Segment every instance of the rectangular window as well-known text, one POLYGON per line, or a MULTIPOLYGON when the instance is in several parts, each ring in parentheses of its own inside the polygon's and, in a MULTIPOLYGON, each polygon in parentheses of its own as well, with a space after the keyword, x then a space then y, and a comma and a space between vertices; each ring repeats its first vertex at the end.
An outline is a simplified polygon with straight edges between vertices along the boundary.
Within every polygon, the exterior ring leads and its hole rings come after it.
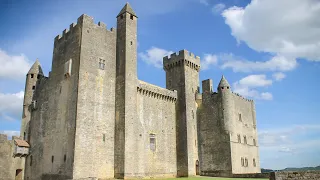
POLYGON ((244 160, 245 159, 241 158, 241 166, 244 166, 244 160))
POLYGON ((253 145, 256 146, 256 141, 257 140, 253 139, 253 145))
POLYGON ((238 143, 241 143, 241 136, 239 135, 237 135, 238 141, 238 143))
POLYGON ((99 59, 99 69, 104 70, 105 68, 105 60, 104 60, 100 58, 99 59))
POLYGON ((31 74, 31 78, 34 78, 34 74, 31 74))
POLYGON ((155 152, 156 148, 156 141, 155 134, 150 134, 150 150, 154 152, 155 152))
POLYGON ((105 134, 103 134, 103 142, 105 142, 105 134))
POLYGON ((254 158, 253 161, 253 166, 256 167, 256 162, 254 158))
POLYGON ((239 121, 243 122, 242 121, 242 117, 240 112, 239 114, 239 121))
POLYGON ((32 86, 32 90, 35 90, 35 86, 32 86))
POLYGON ((54 156, 52 156, 52 160, 51 158, 52 164, 54 161, 54 156))
POLYGON ((244 138, 244 144, 247 144, 247 139, 245 135, 244 138))

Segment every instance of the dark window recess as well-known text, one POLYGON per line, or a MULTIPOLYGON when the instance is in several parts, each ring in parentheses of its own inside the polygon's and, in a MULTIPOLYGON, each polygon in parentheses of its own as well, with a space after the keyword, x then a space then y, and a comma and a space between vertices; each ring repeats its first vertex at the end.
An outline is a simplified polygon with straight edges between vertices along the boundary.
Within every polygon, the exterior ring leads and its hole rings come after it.
POLYGON ((54 157, 53 155, 51 159, 52 163, 54 162, 54 157))
POLYGON ((256 162, 254 158, 253 161, 253 166, 256 167, 256 162))
POLYGON ((257 140, 253 139, 253 145, 256 146, 256 141, 257 140))
POLYGON ((244 136, 244 144, 247 144, 247 138, 248 137, 244 136))
POLYGON ((131 40, 130 44, 133 45, 133 42, 131 40))
POLYGON ((64 156, 64 162, 66 162, 66 153, 64 156))
POLYGON ((122 15, 120 17, 122 20, 124 16, 122 15))
POLYGON ((26 132, 24 132, 24 134, 23 139, 26 140, 26 132))
POLYGON ((99 61, 99 69, 104 70, 105 68, 105 60, 101 59, 99 61))
POLYGON ((133 19, 133 15, 130 15, 130 19, 134 20, 133 19))
POLYGON ((37 79, 40 79, 40 75, 37 75, 37 79))
POLYGON ((31 78, 34 78, 34 74, 31 74, 31 78))
POLYGON ((155 134, 150 134, 150 150, 154 152, 155 152, 156 148, 156 141, 155 134))
POLYGON ((32 154, 30 157, 30 166, 32 166, 32 154))
POLYGON ((35 90, 35 86, 32 86, 32 90, 35 90))
POLYGON ((224 87, 221 87, 221 89, 224 89, 224 87))
POLYGON ((103 142, 105 142, 105 134, 103 134, 103 142))

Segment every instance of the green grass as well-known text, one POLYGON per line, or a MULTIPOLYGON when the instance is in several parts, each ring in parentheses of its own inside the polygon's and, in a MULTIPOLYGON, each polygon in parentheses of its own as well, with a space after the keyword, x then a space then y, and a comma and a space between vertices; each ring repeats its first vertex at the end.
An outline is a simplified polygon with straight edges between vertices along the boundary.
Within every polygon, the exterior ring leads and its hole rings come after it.
POLYGON ((191 177, 189 178, 175 178, 165 179, 168 180, 267 180, 269 179, 259 178, 230 178, 214 177, 191 177))

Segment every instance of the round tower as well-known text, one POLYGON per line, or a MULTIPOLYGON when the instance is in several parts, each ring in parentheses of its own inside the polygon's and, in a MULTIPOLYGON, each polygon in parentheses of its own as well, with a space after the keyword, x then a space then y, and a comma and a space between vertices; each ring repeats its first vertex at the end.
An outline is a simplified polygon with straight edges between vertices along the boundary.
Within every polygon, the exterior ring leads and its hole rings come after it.
POLYGON ((39 59, 37 59, 28 72, 26 76, 25 92, 24 96, 23 107, 22 121, 21 125, 20 136, 23 137, 24 140, 27 140, 27 133, 28 135, 27 125, 30 120, 31 116, 31 109, 30 105, 32 104, 33 94, 37 87, 37 81, 41 78, 43 77, 43 72, 40 64, 38 60, 39 59))
POLYGON ((218 86, 218 92, 221 98, 221 108, 222 106, 221 112, 222 110, 221 122, 223 123, 225 130, 229 132, 232 131, 233 123, 233 114, 234 106, 233 99, 233 95, 231 90, 230 85, 223 75, 218 86))

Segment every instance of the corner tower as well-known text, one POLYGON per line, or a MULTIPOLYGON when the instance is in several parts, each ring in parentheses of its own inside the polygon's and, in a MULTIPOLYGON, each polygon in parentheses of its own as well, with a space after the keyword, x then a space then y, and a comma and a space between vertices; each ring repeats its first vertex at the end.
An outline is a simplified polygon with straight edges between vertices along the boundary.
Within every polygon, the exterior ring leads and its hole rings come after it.
POLYGON ((176 123, 177 131, 177 175, 181 177, 186 176, 192 176, 196 175, 196 171, 198 162, 198 150, 197 127, 197 107, 196 103, 195 96, 198 91, 199 87, 199 81, 200 59, 199 57, 185 50, 180 50, 178 56, 176 53, 172 54, 170 58, 165 56, 163 59, 164 69, 166 72, 166 87, 171 90, 178 90, 177 113, 176 123))
POLYGON ((34 92, 37 88, 37 81, 41 78, 43 77, 43 72, 40 64, 38 60, 39 59, 37 59, 28 72, 26 76, 25 94, 24 95, 23 108, 22 121, 21 125, 20 136, 23 137, 24 140, 28 140, 29 130, 28 131, 28 126, 31 116, 31 106, 30 106, 32 103, 34 92))
POLYGON ((136 95, 137 83, 137 16, 129 4, 128 2, 126 4, 117 16, 117 29, 116 52, 116 97, 115 132, 115 167, 114 165, 115 178, 124 178, 130 176, 134 176, 134 163, 138 157, 136 155, 137 150, 135 144, 137 136, 135 127, 137 120, 137 99, 136 95))
POLYGON ((231 132, 233 131, 233 109, 234 111, 233 95, 230 86, 230 85, 223 75, 219 83, 217 91, 221 99, 220 100, 222 107, 222 113, 223 117, 222 118, 225 130, 231 132))

